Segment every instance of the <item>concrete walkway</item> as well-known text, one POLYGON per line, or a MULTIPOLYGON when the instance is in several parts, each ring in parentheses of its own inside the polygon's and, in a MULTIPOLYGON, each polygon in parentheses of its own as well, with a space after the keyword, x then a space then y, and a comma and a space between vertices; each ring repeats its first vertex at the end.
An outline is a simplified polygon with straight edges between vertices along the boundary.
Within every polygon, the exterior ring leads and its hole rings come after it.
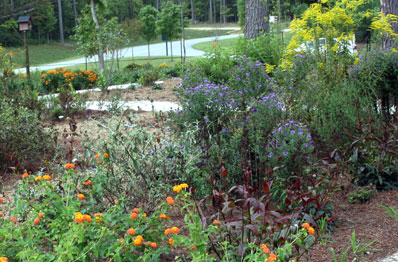
MULTIPOLYGON (((242 34, 234 34, 232 35, 225 35, 221 36, 200 38, 194 39, 190 39, 185 41, 186 51, 186 56, 193 57, 198 57, 202 56, 206 53, 200 50, 194 49, 192 45, 199 43, 225 39, 236 38, 242 34)), ((77 65, 86 63, 86 57, 80 57, 82 58, 75 59, 38 66, 30 68, 31 72, 36 71, 34 70, 44 71, 56 68, 76 66, 77 65)), ((125 48, 120 50, 120 58, 131 58, 134 52, 134 57, 139 56, 148 56, 148 48, 147 44, 142 46, 133 47, 125 48)), ((151 56, 166 56, 165 43, 158 43, 156 44, 150 44, 150 50, 151 56)), ((180 41, 173 41, 172 43, 174 56, 180 56, 181 52, 180 41)), ((87 63, 96 62, 98 61, 98 56, 94 56, 87 59, 87 63)), ((25 73, 27 69, 23 68, 15 69, 14 72, 19 73, 25 73)), ((105 54, 105 60, 109 60, 113 57, 105 54)), ((169 42, 169 49, 171 45, 169 42)))
POLYGON ((394 254, 390 256, 379 261, 380 262, 398 262, 398 253, 397 253, 395 254, 394 254))

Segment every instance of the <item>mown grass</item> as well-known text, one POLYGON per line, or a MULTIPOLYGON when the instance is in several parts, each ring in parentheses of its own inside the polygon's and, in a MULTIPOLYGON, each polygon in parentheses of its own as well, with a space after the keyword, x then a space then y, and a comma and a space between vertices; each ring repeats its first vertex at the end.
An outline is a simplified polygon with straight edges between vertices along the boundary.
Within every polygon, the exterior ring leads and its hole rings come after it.
MULTIPOLYGON (((77 46, 75 42, 71 41, 67 41, 64 45, 57 42, 52 42, 49 44, 29 45, 29 54, 30 66, 36 66, 73 59, 80 57, 83 57, 76 52, 77 46)), ((215 36, 225 35, 232 30, 211 30, 207 31, 186 29, 185 32, 185 39, 190 39, 215 36)), ((25 67, 25 50, 23 46, 21 47, 15 47, 5 48, 7 53, 12 53, 12 62, 15 68, 25 67)), ((131 44, 127 42, 125 46, 136 46, 145 45, 148 43, 144 40, 139 40, 131 44)), ((151 44, 163 42, 159 36, 156 40, 151 41, 151 44)))
MULTIPOLYGON (((178 56, 174 56, 173 61, 171 61, 171 57, 169 56, 153 56, 149 60, 147 56, 141 57, 143 56, 138 56, 140 57, 135 57, 134 59, 130 58, 123 58, 119 60, 119 67, 117 64, 116 58, 113 62, 113 68, 117 69, 119 68, 120 70, 127 66, 129 64, 133 62, 139 64, 144 64, 148 63, 152 64, 152 66, 156 67, 160 65, 161 63, 165 63, 169 65, 170 66, 181 62, 181 58, 178 56)), ((73 70, 86 70, 86 64, 80 64, 73 66, 69 67, 65 67, 65 68, 73 70)), ((98 63, 88 63, 87 65, 87 69, 90 70, 94 70, 98 72, 99 68, 98 63)), ((193 57, 187 57, 186 62, 194 61, 197 58, 193 57)), ((110 66, 111 61, 106 61, 108 67, 110 66)))
MULTIPOLYGON (((238 41, 238 38, 231 38, 233 39, 228 39, 218 40, 217 42, 217 46, 223 48, 230 49, 234 48, 238 41)), ((211 51, 214 47, 214 42, 212 41, 208 42, 199 43, 194 45, 193 44, 193 48, 203 51, 207 52, 211 51)))

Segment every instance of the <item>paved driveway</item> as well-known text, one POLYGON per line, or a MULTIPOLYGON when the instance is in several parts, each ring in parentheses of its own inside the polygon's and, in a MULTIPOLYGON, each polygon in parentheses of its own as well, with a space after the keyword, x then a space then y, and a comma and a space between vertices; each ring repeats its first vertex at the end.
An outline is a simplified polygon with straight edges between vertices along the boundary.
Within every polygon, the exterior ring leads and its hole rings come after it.
MULTIPOLYGON (((235 38, 241 35, 238 34, 231 35, 227 35, 215 37, 210 37, 194 39, 187 40, 185 41, 186 51, 186 56, 194 57, 198 57, 203 56, 205 52, 195 49, 192 46, 198 43, 206 42, 210 41, 226 39, 235 38)), ((30 68, 31 71, 39 70, 42 71, 53 69, 59 67, 68 67, 77 65, 81 64, 85 64, 86 60, 83 56, 82 58, 74 59, 66 61, 47 64, 30 68)), ((155 44, 150 44, 150 50, 151 56, 165 56, 165 43, 159 43, 155 44)), ((133 47, 134 56, 147 56, 147 45, 133 47)), ((180 41, 172 41, 173 49, 173 55, 177 57, 181 55, 180 41)), ((130 46, 129 48, 125 48, 120 51, 120 57, 125 58, 132 57, 132 49, 130 46)), ((98 55, 87 59, 88 63, 98 61, 98 55)), ((25 73, 25 68, 22 68, 13 70, 17 73, 25 73)), ((108 60, 112 58, 109 56, 105 55, 105 59, 108 60)), ((170 42, 169 47, 170 49, 170 42)), ((169 53, 170 56, 170 50, 169 53)))

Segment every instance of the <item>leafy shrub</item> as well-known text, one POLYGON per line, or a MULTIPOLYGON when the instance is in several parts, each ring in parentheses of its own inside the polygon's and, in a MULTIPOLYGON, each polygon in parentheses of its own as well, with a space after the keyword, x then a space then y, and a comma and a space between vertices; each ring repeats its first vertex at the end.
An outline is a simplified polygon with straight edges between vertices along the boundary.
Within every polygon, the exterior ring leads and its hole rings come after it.
POLYGON ((287 174, 289 175, 293 172, 297 172, 299 173, 304 164, 308 162, 307 158, 314 148, 312 138, 307 128, 302 123, 290 120, 285 122, 279 123, 277 127, 272 132, 270 141, 266 147, 268 162, 271 167, 284 166, 287 174))
POLYGON ((38 116, 38 112, 27 108, 18 104, 16 101, 13 102, 2 99, 0 102, 0 122, 2 123, 0 127, 0 158, 1 168, 15 167, 18 168, 35 169, 39 167, 42 161, 49 158, 54 149, 50 133, 44 130, 39 121, 38 116))
MULTIPOLYGON (((160 198, 164 198, 168 187, 172 184, 178 183, 182 181, 187 181, 198 190, 204 194, 210 190, 206 186, 205 177, 195 165, 202 153, 192 145, 193 141, 189 133, 180 135, 186 140, 177 140, 172 138, 164 139, 147 132, 142 128, 130 128, 136 125, 134 118, 131 114, 124 126, 110 124, 104 127, 109 129, 110 133, 109 137, 100 143, 99 148, 110 155, 106 160, 106 164, 99 165, 95 164, 95 168, 90 171, 92 174, 92 180, 102 184, 99 192, 92 192, 95 194, 106 194, 110 200, 118 199, 123 196, 126 198, 124 203, 127 209, 140 203, 145 203, 149 209, 160 198), (131 190, 131 188, 144 188, 148 190, 131 190)), ((101 200, 100 196, 94 199, 101 200)), ((115 118, 111 123, 119 119, 115 118)))
POLYGON ((141 66, 143 65, 139 64, 133 62, 129 64, 126 66, 126 69, 128 69, 132 71, 136 70, 143 67, 141 66))
POLYGON ((258 61, 272 65, 279 65, 284 51, 284 46, 281 39, 277 33, 272 31, 270 34, 261 34, 258 38, 248 40, 242 37, 240 37, 237 44, 235 48, 235 53, 238 55, 246 55, 250 60, 254 61, 258 61))
POLYGON ((90 70, 84 71, 84 70, 73 72, 67 69, 63 69, 59 69, 51 70, 41 76, 42 87, 49 93, 58 91, 59 88, 71 85, 76 90, 86 89, 91 88, 97 83, 97 74, 90 70))
POLYGON ((396 139, 398 135, 398 120, 396 116, 392 118, 385 120, 380 124, 371 120, 367 123, 363 123, 361 118, 359 120, 355 135, 351 135, 353 141, 352 146, 347 151, 350 157, 350 166, 349 170, 352 176, 353 182, 360 186, 374 185, 379 190, 385 190, 396 189, 398 186, 398 169, 397 167, 398 159, 396 154, 398 146, 396 139))
POLYGON ((349 74, 350 80, 356 87, 361 89, 363 93, 371 95, 373 99, 372 103, 377 110, 377 111, 385 113, 383 114, 389 116, 394 105, 396 109, 398 105, 397 95, 398 97, 398 53, 389 51, 374 51, 358 58, 357 63, 352 69, 349 74), (382 102, 380 105, 378 101, 382 102))

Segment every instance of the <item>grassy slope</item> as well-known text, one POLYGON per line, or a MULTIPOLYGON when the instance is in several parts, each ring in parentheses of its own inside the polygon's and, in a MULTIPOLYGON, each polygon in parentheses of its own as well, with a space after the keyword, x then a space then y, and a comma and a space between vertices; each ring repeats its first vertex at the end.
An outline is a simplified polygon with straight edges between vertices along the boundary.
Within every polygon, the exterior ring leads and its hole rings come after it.
MULTIPOLYGON (((65 45, 56 42, 48 44, 36 45, 29 45, 29 51, 30 65, 34 66, 67 60, 80 57, 78 53, 75 50, 76 46, 75 42, 68 41, 65 45)), ((230 31, 228 30, 215 30, 207 31, 185 29, 185 38, 189 39, 213 36, 224 35, 230 31)), ((16 68, 23 67, 25 66, 25 51, 24 47, 13 47, 11 48, 5 48, 7 53, 11 52, 13 53, 12 62, 16 68)), ((140 40, 133 43, 133 46, 146 45, 146 41, 140 40)), ((150 43, 157 43, 162 42, 160 36, 159 38, 150 43)))

